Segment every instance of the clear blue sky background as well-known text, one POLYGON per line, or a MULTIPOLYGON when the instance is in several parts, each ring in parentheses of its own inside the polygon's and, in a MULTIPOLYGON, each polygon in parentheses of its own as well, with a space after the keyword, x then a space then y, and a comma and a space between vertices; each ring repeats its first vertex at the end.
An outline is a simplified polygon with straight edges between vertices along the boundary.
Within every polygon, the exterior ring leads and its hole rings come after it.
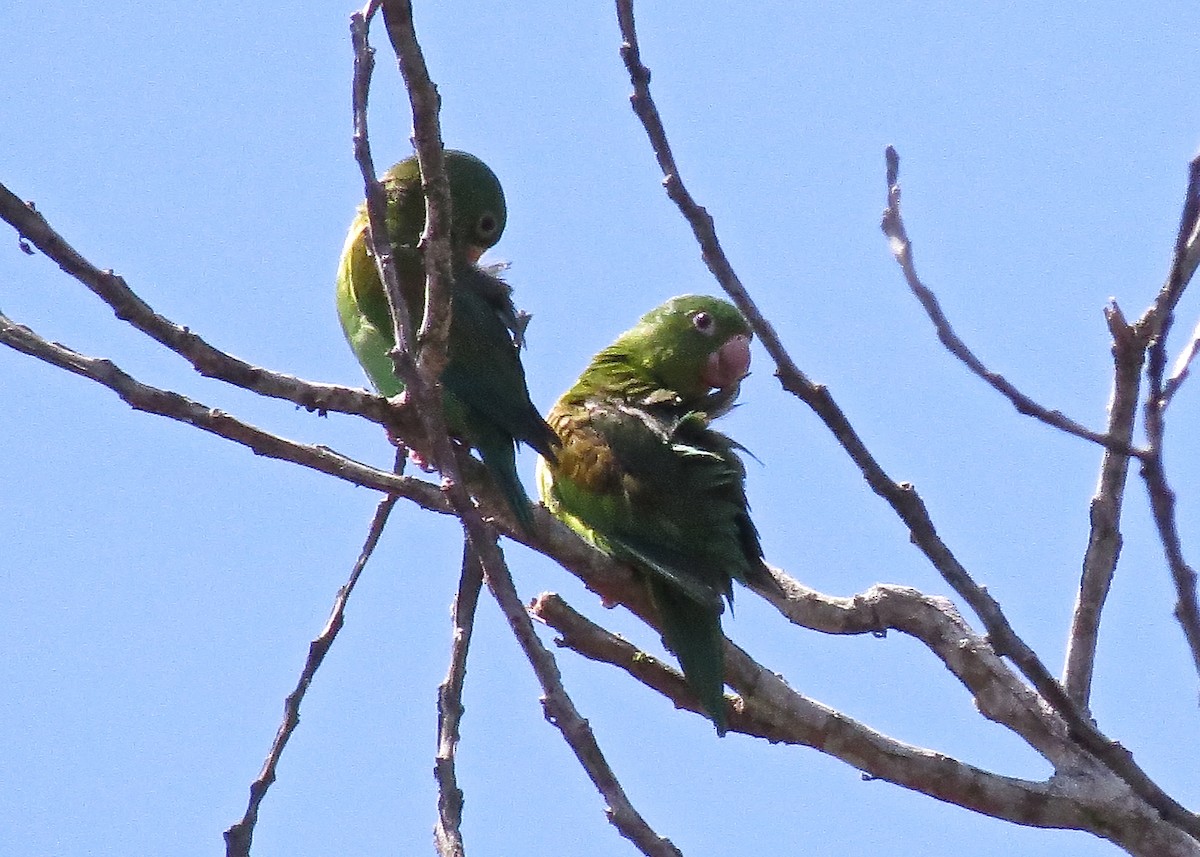
MULTIPOLYGON (((1037 3, 696 4, 674 0, 639 8, 644 57, 686 181, 714 218, 733 264, 807 373, 830 388, 892 476, 917 484, 946 540, 1052 668, 1060 666, 1100 453, 1018 415, 939 347, 877 230, 884 199, 883 146, 900 149, 907 219, 920 268, 967 342, 1034 397, 1100 428, 1111 377, 1102 307, 1111 295, 1136 317, 1165 277, 1188 160, 1200 140, 1199 35, 1192 3, 1100 4, 1070 15, 1037 3)), ((0 348, 0 582, 0 853, 16 856, 220 853, 222 831, 239 817, 302 661, 357 553, 377 496, 128 407, 105 389, 0 348)), ((331 282, 345 229, 362 192, 350 145, 348 4, 49 4, 12 0, 3 24, 1 181, 36 205, 94 263, 117 270, 156 309, 246 360, 324 382, 364 383, 334 319, 331 282)), ((442 96, 445 142, 484 156, 507 187, 510 226, 492 258, 508 259, 520 304, 535 314, 526 361, 534 401, 547 408, 593 354, 650 307, 679 292, 716 290, 685 223, 662 193, 650 150, 631 111, 610 3, 417 3, 417 29, 442 96)), ((314 685, 257 827, 255 855, 432 854, 435 687, 444 672, 460 542, 454 521, 401 507, 349 608, 348 623, 314 685)), ((606 668, 563 653, 563 675, 638 808, 687 854, 1108 855, 1116 849, 1085 834, 1015 828, 877 781, 815 751, 726 737, 606 668)), ((779 388, 760 349, 727 429, 754 452, 748 488, 770 560, 821 591, 849 595, 883 580, 944 594, 948 590, 818 422, 779 388)), ((539 708, 535 682, 493 604, 484 600, 471 657, 460 765, 472 855, 632 855, 605 821, 600 800, 539 708)), ((930 654, 906 638, 836 638, 798 630, 747 595, 726 631, 799 690, 893 735, 1017 777, 1045 776, 1043 760, 975 712, 970 698, 930 654)), ((1097 721, 1185 804, 1199 805, 1197 681, 1171 613, 1173 595, 1136 474, 1127 500, 1126 546, 1103 627, 1094 704, 1097 721)), ((392 451, 377 427, 337 415, 324 419, 208 381, 119 321, 85 289, 0 230, 0 309, 43 334, 275 431, 388 466, 392 451)), ((1199 557, 1198 380, 1174 404, 1169 462, 1190 559, 1199 557)), ((547 561, 513 544, 506 551, 524 597, 549 589, 653 651, 659 641, 547 561)), ((381 29, 371 128, 380 166, 408 154, 409 112, 381 29)), ((1200 308, 1194 293, 1182 305, 1177 349, 1200 308)))

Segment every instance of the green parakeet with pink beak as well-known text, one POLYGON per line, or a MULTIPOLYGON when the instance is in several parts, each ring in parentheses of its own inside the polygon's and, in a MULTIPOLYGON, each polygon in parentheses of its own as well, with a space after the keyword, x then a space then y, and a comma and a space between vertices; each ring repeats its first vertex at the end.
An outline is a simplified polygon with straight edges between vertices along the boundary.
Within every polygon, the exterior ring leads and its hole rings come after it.
MULTIPOLYGON (((506 206, 502 187, 492 170, 479 159, 462 151, 446 150, 444 161, 451 197, 452 316, 448 337, 448 362, 441 377, 446 419, 449 431, 477 451, 523 527, 531 527, 530 502, 516 471, 516 444, 525 443, 552 460, 558 440, 530 399, 520 354, 527 317, 516 312, 508 284, 477 265, 480 255, 498 241, 506 224, 506 206)), ((394 344, 393 327, 384 290, 369 244, 367 213, 363 205, 354 220, 342 252, 337 275, 336 302, 341 325, 351 347, 374 387, 382 395, 392 397, 404 391, 388 355, 394 344)), ((424 227, 425 203, 416 156, 398 162, 381 178, 387 193, 386 220, 404 300, 415 325, 423 316, 425 292, 425 270, 419 240, 424 227)))
POLYGON ((676 655, 688 682, 721 735, 727 728, 721 612, 733 595, 732 581, 776 586, 765 564, 757 530, 750 518, 745 488, 745 471, 734 441, 709 427, 711 421, 731 408, 749 368, 751 329, 734 305, 714 297, 685 295, 657 307, 593 358, 575 384, 556 402, 547 419, 562 443, 555 457, 539 461, 538 488, 550 511, 605 553, 631 564, 644 580, 658 612, 665 645, 676 655))

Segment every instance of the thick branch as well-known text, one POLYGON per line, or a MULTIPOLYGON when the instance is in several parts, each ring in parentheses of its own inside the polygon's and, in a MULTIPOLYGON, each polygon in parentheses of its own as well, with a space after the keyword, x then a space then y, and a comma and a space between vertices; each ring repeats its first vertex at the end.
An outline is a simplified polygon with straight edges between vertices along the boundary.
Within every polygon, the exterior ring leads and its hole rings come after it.
MULTIPOLYGON (((865 773, 992 816, 1028 825, 1087 828, 1081 809, 1073 801, 1053 794, 1047 784, 1004 777, 979 769, 939 753, 891 739, 857 721, 798 694, 731 643, 727 647, 730 683, 743 695, 728 711, 730 730, 776 742, 808 746, 847 762, 865 773)), ((671 701, 678 708, 699 712, 697 701, 678 672, 583 617, 554 594, 544 593, 534 602, 533 613, 561 634, 559 643, 595 661, 611 663, 671 701)))
MULTIPOLYGON (((284 717, 259 775, 251 785, 249 803, 243 818, 224 833, 227 857, 249 857, 253 833, 261 803, 276 777, 277 765, 291 735, 299 723, 299 711, 301 703, 317 671, 343 625, 346 605, 359 578, 377 544, 390 513, 399 497, 393 494, 385 497, 378 505, 363 547, 346 583, 339 589, 330 616, 321 632, 310 644, 308 656, 296 686, 285 700, 284 717)), ((398 454, 396 463, 397 471, 403 465, 403 458, 398 454)))
POLYGON ((922 642, 971 693, 981 714, 1014 732, 1058 768, 1070 765, 1079 752, 1068 740, 1067 729, 1061 718, 1037 694, 1033 693, 993 650, 988 640, 975 633, 948 600, 926 595, 908 587, 880 584, 847 599, 826 595, 808 588, 780 571, 774 573, 782 594, 764 589, 759 592, 796 625, 831 634, 883 634, 893 629, 922 642))
MULTIPOLYGON (((1140 857, 1193 857, 1200 852, 1195 841, 1174 827, 1161 824, 1155 811, 1126 791, 1110 772, 1089 758, 1076 756, 1078 765, 1044 783, 996 775, 936 752, 891 739, 850 718, 796 693, 780 678, 756 664, 738 648, 729 643, 726 650, 731 683, 743 694, 728 711, 731 730, 777 742, 809 746, 864 771, 865 778, 886 780, 942 800, 1022 825, 1087 830, 1108 839, 1140 857)), ((581 616, 554 594, 545 593, 535 601, 532 611, 561 634, 559 643, 591 659, 616 665, 681 708, 699 710, 681 674, 581 616)))

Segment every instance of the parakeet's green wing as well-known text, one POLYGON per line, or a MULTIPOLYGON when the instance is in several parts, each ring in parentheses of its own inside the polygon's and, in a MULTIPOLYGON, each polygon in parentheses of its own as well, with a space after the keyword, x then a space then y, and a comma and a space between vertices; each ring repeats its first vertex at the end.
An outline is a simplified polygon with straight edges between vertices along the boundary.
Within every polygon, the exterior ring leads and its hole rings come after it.
POLYGON ((759 539, 748 514, 742 481, 744 468, 723 435, 689 421, 671 422, 645 412, 596 398, 568 411, 559 423, 564 442, 551 486, 543 486, 548 501, 565 509, 618 550, 687 593, 698 604, 720 611, 722 596, 731 597, 730 577, 744 581, 759 581, 763 572, 759 539))
POLYGON ((455 269, 456 284, 448 351, 449 360, 442 375, 448 423, 476 448, 524 527, 532 527, 529 499, 516 471, 516 442, 524 442, 546 457, 554 460, 558 440, 531 401, 517 347, 512 338, 506 318, 516 316, 508 299, 498 307, 494 301, 494 284, 477 282, 481 278, 493 279, 473 266, 455 269))
POLYGON ((558 424, 565 437, 553 478, 544 466, 541 491, 551 509, 581 530, 607 552, 634 562, 645 573, 662 621, 663 636, 720 732, 726 730, 723 695, 723 637, 719 621, 724 598, 732 598, 731 578, 757 582, 769 577, 763 565, 757 533, 749 517, 743 486, 744 470, 727 437, 706 428, 703 419, 692 417, 673 421, 617 403, 595 398, 566 413, 558 424))
POLYGON ((449 346, 451 359, 442 376, 442 383, 468 408, 512 438, 527 444, 544 456, 553 460, 558 439, 531 401, 523 367, 511 333, 510 320, 515 323, 516 315, 510 298, 499 287, 507 288, 504 283, 473 266, 456 266, 454 304, 449 346))
POLYGON ((352 226, 343 249, 336 278, 336 304, 342 328, 355 355, 374 387, 384 396, 398 395, 404 387, 396 377, 388 354, 394 343, 390 316, 382 286, 373 259, 368 251, 366 219, 361 215, 352 226))

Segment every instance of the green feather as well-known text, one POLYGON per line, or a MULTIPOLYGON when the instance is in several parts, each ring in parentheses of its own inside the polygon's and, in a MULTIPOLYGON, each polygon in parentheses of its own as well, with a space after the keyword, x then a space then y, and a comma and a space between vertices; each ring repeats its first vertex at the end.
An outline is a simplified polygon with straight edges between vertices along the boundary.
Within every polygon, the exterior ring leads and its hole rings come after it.
POLYGON ((689 598, 682 596, 678 590, 664 581, 650 576, 647 580, 652 599, 661 617, 665 645, 676 655, 687 679, 713 723, 719 735, 723 736, 727 729, 726 704, 724 696, 723 653, 724 637, 719 620, 719 612, 710 611, 689 598))
MULTIPOLYGON (((530 400, 519 351, 528 317, 515 309, 508 284, 475 264, 479 255, 498 241, 506 221, 505 197, 497 178, 483 162, 466 153, 446 149, 445 163, 451 196, 452 313, 447 346, 448 362, 441 379, 447 423, 451 432, 477 450, 523 527, 533 526, 529 500, 516 471, 515 445, 523 441, 544 456, 554 458, 557 439, 530 400)), ((394 345, 393 326, 384 290, 369 246, 366 212, 360 208, 343 248, 337 275, 336 303, 342 328, 352 349, 371 382, 381 395, 394 396, 404 391, 388 353, 394 345)), ((387 196, 386 220, 404 300, 413 322, 423 317, 425 276, 419 240, 424 227, 424 201, 416 157, 398 163, 382 177, 387 196)))
POLYGON ((602 550, 633 565, 643 574, 659 613, 665 645, 678 657, 688 682, 722 735, 726 727, 723 688, 723 637, 719 620, 725 601, 733 602, 732 580, 771 585, 757 533, 750 518, 744 486, 745 472, 735 442, 710 427, 711 419, 730 410, 748 364, 750 328, 735 307, 717 298, 683 295, 655 309, 598 355, 553 409, 548 420, 562 441, 556 460, 539 462, 539 491, 550 511, 602 550))

